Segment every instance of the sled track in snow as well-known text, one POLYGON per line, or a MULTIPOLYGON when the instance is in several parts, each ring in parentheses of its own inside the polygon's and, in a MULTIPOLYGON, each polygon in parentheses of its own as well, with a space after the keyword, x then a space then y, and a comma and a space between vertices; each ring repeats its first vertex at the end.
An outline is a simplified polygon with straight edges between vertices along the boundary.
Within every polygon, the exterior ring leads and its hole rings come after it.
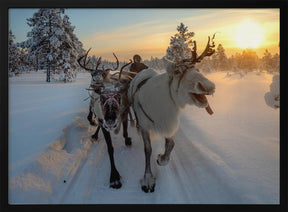
POLYGON ((99 141, 92 143, 91 136, 97 128, 88 125, 85 112, 78 115, 73 122, 63 130, 63 135, 55 141, 40 155, 38 159, 25 169, 23 173, 12 180, 11 188, 20 192, 15 201, 20 202, 29 202, 29 198, 33 198, 31 203, 73 204, 122 203, 184 203, 188 204, 199 203, 241 203, 239 196, 234 192, 233 183, 233 174, 225 162, 209 147, 209 137, 205 137, 204 133, 195 126, 192 130, 196 132, 194 137, 187 138, 181 127, 175 135, 175 147, 171 155, 172 159, 168 165, 164 167, 156 166, 156 157, 164 148, 164 139, 152 140, 153 151, 151 159, 152 171, 157 178, 155 192, 147 194, 141 191, 139 181, 144 173, 144 154, 142 141, 135 128, 129 127, 129 133, 132 138, 132 148, 127 148, 122 137, 122 131, 117 135, 111 134, 114 147, 115 162, 122 178, 122 188, 116 190, 109 188, 109 181, 110 167, 106 144, 101 131, 99 135, 99 141), (25 182, 33 181, 31 174, 41 181, 38 186, 24 187, 25 182), (163 196, 167 202, 163 202, 163 196), (33 192, 35 197, 30 196, 33 192))
POLYGON ((175 146, 172 160, 170 164, 172 171, 180 173, 175 180, 179 182, 183 189, 186 193, 189 200, 195 203, 205 203, 209 204, 214 203, 216 204, 221 203, 241 203, 241 199, 233 187, 234 181, 233 172, 226 163, 222 160, 221 156, 214 153, 209 144, 209 139, 211 138, 205 136, 203 132, 195 126, 191 131, 195 131, 195 137, 187 138, 181 127, 175 135, 175 146), (208 185, 209 191, 207 188, 208 185))
POLYGON ((88 114, 88 102, 78 101, 87 97, 86 88, 90 81, 90 74, 81 74, 77 82, 70 85, 56 84, 49 86, 41 81, 44 74, 34 73, 11 79, 9 119, 9 178, 9 204, 110 204, 114 203, 151 204, 155 203, 166 204, 172 203, 197 204, 242 204, 279 204, 279 110, 273 109, 266 105, 265 98, 272 80, 272 75, 250 73, 241 79, 235 75, 224 80, 226 73, 219 72, 209 75, 214 79, 217 86, 217 91, 211 102, 216 113, 211 117, 194 108, 184 110, 185 114, 181 116, 180 128, 175 136, 175 147, 171 154, 172 159, 167 166, 161 167, 156 164, 157 155, 164 150, 164 139, 154 139, 152 143, 153 150, 151 160, 152 171, 157 178, 155 192, 147 194, 141 191, 140 180, 143 176, 145 163, 143 147, 143 143, 134 128, 129 128, 129 134, 132 138, 132 148, 126 148, 121 133, 112 136, 116 166, 122 178, 122 186, 120 190, 109 189, 109 172, 110 167, 106 144, 100 131, 100 141, 92 144, 90 138, 96 129, 90 126, 86 118, 88 114), (63 125, 65 129, 61 132, 63 125), (74 116, 75 120, 71 122, 74 116))

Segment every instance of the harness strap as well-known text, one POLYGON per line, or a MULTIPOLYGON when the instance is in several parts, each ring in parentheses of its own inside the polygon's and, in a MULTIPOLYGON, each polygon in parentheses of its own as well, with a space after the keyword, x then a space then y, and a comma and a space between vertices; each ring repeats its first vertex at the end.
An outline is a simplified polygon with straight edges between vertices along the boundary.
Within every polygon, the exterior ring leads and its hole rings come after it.
POLYGON ((181 82, 184 76, 188 69, 185 69, 182 73, 182 74, 179 78, 177 89, 177 93, 180 85, 180 81, 181 82))
MULTIPOLYGON (((169 81, 169 94, 172 101, 176 107, 177 107, 176 101, 175 103, 173 96, 172 98, 171 87, 171 86, 173 79, 173 77, 171 77, 169 81)), ((178 90, 177 91, 178 93, 178 90)))
POLYGON ((151 78, 146 78, 148 79, 145 79, 138 84, 136 89, 133 95, 133 98, 136 93, 137 91, 138 93, 139 89, 151 78))
POLYGON ((154 124, 154 122, 150 116, 146 113, 142 106, 140 102, 138 102, 137 106, 141 109, 145 116, 154 124))
POLYGON ((115 98, 116 94, 108 94, 108 99, 104 102, 103 106, 104 106, 108 103, 111 103, 116 102, 116 103, 119 107, 119 103, 115 98))
MULTIPOLYGON (((150 78, 145 78, 147 79, 142 80, 137 86, 135 91, 132 96, 132 103, 135 103, 134 102, 134 97, 135 95, 140 89, 150 78)), ((139 101, 138 102, 137 107, 141 109, 144 115, 154 124, 153 118, 152 120, 151 117, 147 114, 143 108, 143 107, 139 101)), ((139 126, 138 119, 136 112, 135 113, 135 108, 134 104, 133 104, 133 108, 132 106, 136 119, 137 123, 137 126, 139 126)))

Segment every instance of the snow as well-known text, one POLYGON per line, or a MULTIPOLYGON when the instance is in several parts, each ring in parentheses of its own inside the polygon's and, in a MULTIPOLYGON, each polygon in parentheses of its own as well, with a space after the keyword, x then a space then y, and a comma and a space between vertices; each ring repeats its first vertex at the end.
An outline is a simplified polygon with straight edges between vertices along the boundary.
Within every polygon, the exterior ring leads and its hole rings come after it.
POLYGON ((278 75, 276 75, 273 77, 273 81, 271 85, 270 86, 270 91, 265 94, 265 98, 266 104, 273 108, 279 108, 280 106, 280 86, 279 88, 280 80, 280 76, 278 75))
POLYGON ((121 133, 112 136, 116 166, 122 178, 122 187, 117 190, 109 188, 110 163, 104 138, 100 131, 100 141, 92 143, 90 137, 97 129, 89 125, 87 118, 89 101, 82 101, 89 96, 85 88, 89 87, 91 74, 87 73, 79 73, 74 83, 45 83, 46 75, 42 72, 30 72, 9 79, 9 204, 177 204, 279 204, 279 109, 273 108, 266 104, 265 94, 276 88, 273 74, 249 72, 245 77, 235 74, 228 77, 227 72, 215 72, 206 76, 217 85, 215 95, 208 98, 214 113, 211 117, 205 110, 191 106, 186 107, 182 113, 180 127, 175 136, 175 147, 171 155, 172 159, 167 166, 161 167, 156 164, 156 158, 159 153, 164 151, 164 140, 156 136, 151 140, 153 150, 151 160, 152 170, 157 179, 154 193, 144 193, 140 186, 140 180, 143 176, 145 167, 143 144, 135 128, 129 127, 129 134, 132 138, 132 147, 126 147, 121 133))

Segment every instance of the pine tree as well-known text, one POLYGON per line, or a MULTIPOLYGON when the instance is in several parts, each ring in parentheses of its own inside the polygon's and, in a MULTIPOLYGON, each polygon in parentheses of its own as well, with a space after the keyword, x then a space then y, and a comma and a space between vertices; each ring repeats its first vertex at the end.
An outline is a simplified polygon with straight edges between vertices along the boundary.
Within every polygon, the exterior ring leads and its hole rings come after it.
POLYGON ((27 66, 26 61, 27 54, 26 53, 23 49, 17 47, 17 46, 14 41, 15 37, 12 32, 13 31, 9 30, 8 41, 8 65, 9 75, 12 76, 16 74, 18 74, 26 69, 27 66))
POLYGON ((17 48, 14 42, 15 37, 10 29, 8 37, 8 68, 10 73, 15 72, 16 69, 19 63, 18 52, 17 48))
POLYGON ((273 70, 277 72, 281 71, 280 70, 280 56, 277 52, 272 58, 273 64, 273 70))
POLYGON ((262 69, 269 71, 267 72, 271 71, 272 68, 273 70, 273 61, 271 53, 266 49, 264 53, 264 56, 262 58, 262 64, 261 62, 262 69))
POLYGON ((32 18, 26 19, 29 26, 33 27, 31 31, 27 35, 29 39, 26 41, 21 43, 21 46, 28 48, 29 54, 28 59, 37 65, 37 70, 39 66, 44 66, 47 70, 46 82, 50 82, 51 71, 53 74, 63 71, 60 80, 69 81, 75 79, 78 66, 77 61, 78 54, 83 54, 82 44, 73 32, 75 27, 71 26, 68 16, 65 15, 63 19, 61 15, 64 14, 64 9, 52 9, 42 8, 34 14, 32 18))
POLYGON ((216 53, 212 56, 214 65, 214 67, 223 71, 227 69, 228 67, 229 66, 227 57, 225 53, 225 49, 223 48, 222 44, 219 44, 217 48, 216 53))
POLYGON ((191 56, 191 49, 188 47, 192 45, 193 41, 192 40, 193 35, 194 37, 194 32, 188 32, 188 27, 181 23, 177 28, 178 33, 171 37, 170 41, 170 45, 167 49, 165 58, 166 57, 169 61, 170 60, 174 62, 179 62, 186 58, 192 57, 191 56))
POLYGON ((25 47, 29 48, 29 52, 28 59, 37 63, 44 63, 47 69, 47 74, 46 81, 50 83, 50 77, 51 69, 56 67, 52 65, 55 65, 57 55, 56 53, 60 45, 59 44, 57 37, 63 33, 61 32, 62 24, 61 13, 64 13, 64 9, 51 9, 41 8, 38 12, 34 13, 32 18, 27 19, 27 24, 31 27, 33 27, 31 31, 27 33, 28 40, 22 44, 25 47))
POLYGON ((65 82, 72 82, 76 77, 77 71, 79 70, 79 66, 77 62, 78 55, 80 54, 80 55, 84 54, 83 46, 74 33, 74 31, 75 27, 71 25, 71 21, 70 23, 69 18, 66 14, 63 19, 63 31, 60 35, 59 39, 59 43, 61 40, 60 48, 58 48, 58 55, 56 65, 57 69, 60 70, 60 75, 64 76, 65 77, 59 79, 65 82))
POLYGON ((249 49, 244 50, 240 56, 240 54, 236 54, 237 58, 237 66, 240 68, 245 70, 246 71, 252 71, 254 69, 258 68, 258 63, 259 59, 256 53, 253 49, 249 49))

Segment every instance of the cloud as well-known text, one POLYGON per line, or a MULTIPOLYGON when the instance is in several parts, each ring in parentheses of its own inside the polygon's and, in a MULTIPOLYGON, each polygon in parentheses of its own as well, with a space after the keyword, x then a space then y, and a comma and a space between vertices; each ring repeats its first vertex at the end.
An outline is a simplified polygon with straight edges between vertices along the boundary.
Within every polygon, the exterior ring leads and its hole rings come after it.
POLYGON ((110 58, 112 58, 106 54, 110 51, 112 56, 112 52, 120 52, 145 51, 153 52, 162 51, 164 56, 166 49, 162 50, 168 46, 171 36, 175 34, 171 29, 171 25, 163 23, 159 20, 154 20, 156 21, 142 22, 137 24, 105 30, 99 31, 90 36, 83 39, 84 48, 88 49, 88 48, 92 47, 91 54, 96 54, 105 53, 102 55, 106 55, 110 58), (153 49, 153 51, 150 50, 153 49))
POLYGON ((182 22, 187 26, 189 30, 195 32, 194 38, 197 42, 198 48, 200 52, 205 46, 207 42, 207 37, 212 35, 217 32, 215 40, 215 44, 217 45, 221 43, 224 47, 229 48, 235 47, 235 38, 234 40, 237 25, 247 18, 250 18, 266 26, 273 30, 267 30, 267 40, 275 38, 275 34, 280 32, 272 26, 279 25, 279 10, 275 9, 203 9, 199 10, 191 10, 191 17, 178 17, 173 19, 167 16, 158 18, 154 20, 148 19, 145 21, 121 27, 114 26, 114 28, 98 30, 97 32, 89 36, 84 37, 83 42, 85 49, 92 47, 91 54, 106 56, 113 60, 112 52, 115 52, 119 58, 127 59, 133 54, 137 52, 147 56, 146 58, 157 55, 165 55, 167 47, 169 46, 170 38, 172 36, 177 32, 176 27, 182 22))

